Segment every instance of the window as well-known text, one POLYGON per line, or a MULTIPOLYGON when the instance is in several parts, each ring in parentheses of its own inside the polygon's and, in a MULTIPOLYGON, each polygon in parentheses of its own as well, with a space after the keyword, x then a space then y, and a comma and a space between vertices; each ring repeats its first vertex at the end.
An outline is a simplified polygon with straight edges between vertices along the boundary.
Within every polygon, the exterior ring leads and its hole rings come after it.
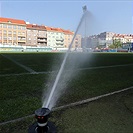
POLYGON ((13 40, 17 40, 17 38, 15 37, 13 37, 13 40))
POLYGON ((13 29, 17 29, 17 26, 15 25, 14 24, 13 29))
POLYGON ((3 28, 7 28, 7 25, 5 24, 3 24, 3 28))
POLYGON ((21 26, 18 26, 18 29, 21 29, 21 26))
POLYGON ((12 40, 12 37, 8 37, 8 40, 12 40))
POLYGON ((4 30, 4 34, 7 34, 7 32, 8 31, 4 30))
POLYGON ((2 24, 0 24, 0 28, 2 28, 2 24))
POLYGON ((3 39, 6 40, 7 40, 7 36, 4 36, 3 39))
POLYGON ((12 25, 8 25, 8 28, 11 29, 12 29, 12 25))
POLYGON ((22 26, 23 31, 25 29, 27 28, 22 26))
POLYGON ((12 31, 8 31, 8 34, 12 34, 12 31))
POLYGON ((13 31, 13 34, 16 34, 16 31, 13 31))

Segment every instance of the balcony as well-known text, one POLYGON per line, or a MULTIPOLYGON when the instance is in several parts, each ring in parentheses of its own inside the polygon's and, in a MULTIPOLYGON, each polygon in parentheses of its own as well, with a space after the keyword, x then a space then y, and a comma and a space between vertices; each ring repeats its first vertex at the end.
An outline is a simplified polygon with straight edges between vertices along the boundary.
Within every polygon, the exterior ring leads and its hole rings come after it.
POLYGON ((56 45, 60 45, 63 46, 65 44, 63 42, 59 42, 57 43, 56 44, 56 45))
POLYGON ((62 38, 56 38, 56 41, 62 41, 63 43, 64 39, 62 38))
POLYGON ((18 42, 26 42, 26 38, 18 38, 18 42))
POLYGON ((25 34, 18 34, 18 37, 25 37, 27 35, 25 34))
POLYGON ((42 39, 37 39, 37 42, 47 42, 47 40, 45 39, 40 38, 42 39))
POLYGON ((47 43, 42 42, 38 42, 38 45, 41 46, 47 46, 47 43))
POLYGON ((46 36, 38 35, 38 37, 36 38, 41 39, 46 39, 47 37, 46 36))

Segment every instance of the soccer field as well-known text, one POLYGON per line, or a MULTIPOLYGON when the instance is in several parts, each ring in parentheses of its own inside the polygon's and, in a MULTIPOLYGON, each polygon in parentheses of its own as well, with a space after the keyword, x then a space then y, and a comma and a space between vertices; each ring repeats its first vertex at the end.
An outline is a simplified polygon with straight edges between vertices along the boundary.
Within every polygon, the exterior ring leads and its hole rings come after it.
MULTIPOLYGON (((33 114, 35 110, 42 106, 41 100, 42 98, 43 90, 46 90, 50 75, 52 75, 51 83, 53 83, 58 70, 64 57, 64 53, 4 53, 0 55, 0 118, 0 122, 3 122, 33 114)), ((60 98, 56 105, 56 106, 66 105, 66 104, 83 100, 122 89, 133 86, 133 54, 125 53, 70 53, 67 60, 64 71, 67 73, 66 77, 68 78, 64 93, 60 98), (76 72, 72 78, 68 75, 76 72)), ((74 132, 74 127, 76 132, 81 132, 82 128, 78 125, 75 125, 76 127, 69 125, 70 121, 66 121, 69 114, 73 120, 74 112, 81 109, 71 109, 65 110, 60 119, 57 119, 58 112, 53 113, 53 117, 55 122, 58 126, 60 131, 61 130, 64 132, 74 132), (70 128, 67 127, 62 121, 66 122, 70 128)), ((96 102, 84 106, 81 110, 81 112, 83 108, 83 112, 89 110, 89 112, 94 112, 89 114, 93 116, 97 113, 101 116, 98 111, 97 107, 102 110, 106 108, 106 100, 100 100, 103 104, 96 102), (94 107, 94 111, 89 109, 90 106, 94 107)), ((132 110, 131 103, 131 97, 128 93, 125 101, 126 105, 132 110)), ((85 123, 90 121, 84 119, 83 114, 79 114, 78 118, 85 123), (79 116, 82 115, 83 119, 79 116)), ((107 108, 110 108, 110 110, 114 110, 113 105, 113 103, 111 107, 107 104, 107 108)), ((102 132, 103 125, 101 125, 101 129, 99 126, 97 131, 102 132)), ((114 112, 111 116, 120 119, 114 112)), ((112 133, 116 127, 112 124, 112 133)), ((94 123, 95 127, 96 127, 98 123, 96 124, 94 120, 91 124, 94 123)), ((130 125, 131 118, 128 122, 126 118, 128 125, 130 125)), ((119 100, 112 100, 114 104, 119 100)), ((128 130, 131 131, 131 125, 128 130)), ((125 118, 127 114, 125 110, 125 118)), ((96 132, 96 130, 89 130, 92 131, 96 132)), ((109 103, 112 101, 108 99, 109 103)), ((125 93, 123 97, 126 97, 125 93)), ((2 126, 2 132, 4 129, 2 126)), ((133 92, 130 91, 131 95, 133 92)), ((128 127, 127 125, 123 128, 128 127)), ((130 117, 130 114, 127 116, 130 117)), ((88 126, 91 128, 91 125, 88 126)), ((113 120, 109 122, 111 123, 113 120)))

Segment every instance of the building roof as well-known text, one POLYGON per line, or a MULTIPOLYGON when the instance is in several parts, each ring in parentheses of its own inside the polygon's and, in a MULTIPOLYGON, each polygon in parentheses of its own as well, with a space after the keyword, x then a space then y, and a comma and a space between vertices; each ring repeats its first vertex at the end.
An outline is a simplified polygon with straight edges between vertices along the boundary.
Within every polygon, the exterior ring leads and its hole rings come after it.
POLYGON ((123 34, 115 34, 114 37, 125 38, 133 38, 133 35, 123 34))
POLYGON ((66 34, 73 35, 75 33, 70 31, 71 30, 66 30, 62 29, 65 35, 66 34))
POLYGON ((46 30, 49 31, 59 32, 63 32, 64 31, 60 28, 58 28, 50 27, 46 26, 46 30))
POLYGON ((46 27, 43 25, 32 24, 28 24, 26 25, 27 29, 31 29, 42 30, 46 30, 46 27))
POLYGON ((0 23, 7 23, 20 24, 21 26, 21 24, 25 25, 27 23, 23 20, 14 19, 10 18, 6 18, 0 17, 0 23))

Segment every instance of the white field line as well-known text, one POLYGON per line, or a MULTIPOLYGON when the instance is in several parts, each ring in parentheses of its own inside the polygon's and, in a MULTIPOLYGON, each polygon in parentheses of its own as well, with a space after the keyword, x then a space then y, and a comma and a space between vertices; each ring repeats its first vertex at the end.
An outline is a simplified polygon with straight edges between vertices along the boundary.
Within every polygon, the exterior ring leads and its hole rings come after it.
POLYGON ((108 68, 119 67, 123 66, 121 67, 125 66, 129 66, 133 65, 133 64, 124 64, 120 65, 116 65, 104 66, 94 67, 82 68, 84 69, 80 68, 76 70, 83 70, 96 69, 108 68))
POLYGON ((1 54, 2 56, 8 59, 13 62, 19 66, 23 68, 29 72, 31 73, 35 73, 37 72, 32 69, 20 63, 9 57, 5 55, 1 54))
MULTIPOLYGON (((132 66, 133 64, 125 64, 123 65, 118 65, 104 66, 94 67, 82 68, 74 69, 73 71, 81 71, 86 70, 99 69, 108 68, 121 67, 128 66, 132 66)), ((15 76, 23 75, 36 74, 46 74, 54 72, 58 72, 56 71, 43 71, 41 72, 36 72, 30 73, 26 73, 12 74, 1 74, 0 77, 9 76, 14 76, 17 75, 15 76)), ((73 70, 65 70, 67 71, 71 71, 73 70)))
MULTIPOLYGON (((70 107, 71 107, 83 104, 95 101, 104 97, 110 96, 116 94, 129 90, 133 88, 133 86, 120 90, 109 93, 94 97, 84 100, 72 103, 62 106, 58 107, 52 109, 52 111, 55 111, 63 109, 70 107)), ((4 122, 2 122, 1 121, 0 126, 3 125, 7 124, 12 123, 23 120, 26 118, 32 117, 35 115, 33 114, 28 116, 27 116, 12 120, 4 122)))
POLYGON ((63 109, 69 107, 71 107, 83 104, 91 102, 102 98, 105 97, 109 96, 120 93, 121 92, 123 92, 129 90, 133 88, 133 86, 120 90, 109 93, 98 96, 87 99, 80 101, 72 103, 62 106, 58 107, 52 110, 55 110, 53 111, 63 109))

